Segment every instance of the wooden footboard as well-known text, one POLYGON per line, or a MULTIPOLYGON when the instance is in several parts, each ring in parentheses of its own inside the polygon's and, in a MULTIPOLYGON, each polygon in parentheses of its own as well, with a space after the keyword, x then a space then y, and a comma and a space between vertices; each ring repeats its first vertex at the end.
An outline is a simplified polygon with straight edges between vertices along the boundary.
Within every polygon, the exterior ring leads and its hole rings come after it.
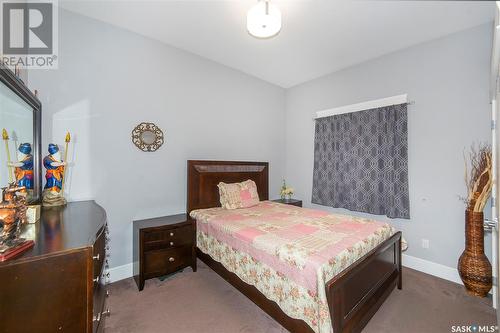
POLYGON ((395 287, 402 288, 401 260, 401 231, 397 233, 331 280, 325 286, 334 332, 360 332, 395 287))

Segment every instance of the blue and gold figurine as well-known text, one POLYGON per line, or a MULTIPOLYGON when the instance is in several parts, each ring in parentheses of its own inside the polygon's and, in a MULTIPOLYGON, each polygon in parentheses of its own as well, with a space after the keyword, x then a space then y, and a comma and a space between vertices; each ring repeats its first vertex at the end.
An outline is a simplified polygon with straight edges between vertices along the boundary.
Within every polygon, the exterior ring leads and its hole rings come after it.
POLYGON ((17 186, 24 186, 29 196, 33 189, 33 164, 32 147, 30 143, 23 143, 19 145, 17 156, 17 162, 8 162, 9 166, 14 168, 15 181, 17 186))
POLYGON ((57 144, 50 143, 48 147, 49 156, 48 154, 43 160, 43 164, 46 169, 46 183, 44 187, 42 204, 45 206, 58 206, 65 205, 66 201, 62 192, 64 174, 66 162, 61 160, 59 148, 57 144))

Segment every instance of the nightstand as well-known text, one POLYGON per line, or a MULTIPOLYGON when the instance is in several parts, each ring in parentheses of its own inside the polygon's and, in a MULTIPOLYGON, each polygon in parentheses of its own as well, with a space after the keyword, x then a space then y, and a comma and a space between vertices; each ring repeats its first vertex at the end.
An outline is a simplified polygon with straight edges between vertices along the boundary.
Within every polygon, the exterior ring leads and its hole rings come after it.
POLYGON ((195 249, 196 239, 196 223, 186 214, 174 215, 135 221, 133 223, 133 255, 134 277, 140 292, 144 287, 145 280, 166 275, 180 270, 186 267, 191 266, 194 272, 196 271, 196 253, 195 249))
POLYGON ((291 205, 299 207, 302 207, 302 202, 301 200, 293 199, 277 199, 275 200, 271 200, 271 201, 280 203, 285 204, 291 205))

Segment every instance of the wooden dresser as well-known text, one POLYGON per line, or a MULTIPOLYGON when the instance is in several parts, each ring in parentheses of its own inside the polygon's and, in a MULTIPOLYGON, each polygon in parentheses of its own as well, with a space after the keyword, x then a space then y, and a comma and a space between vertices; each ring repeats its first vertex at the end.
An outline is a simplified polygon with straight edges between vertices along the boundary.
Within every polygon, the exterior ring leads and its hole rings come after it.
POLYGON ((143 290, 146 279, 163 276, 177 271, 186 267, 191 266, 194 272, 196 271, 196 249, 195 251, 196 226, 195 221, 191 219, 185 214, 174 215, 142 220, 134 221, 133 234, 133 243, 134 277, 138 286, 139 291, 143 290))
POLYGON ((35 224, 26 226, 24 233, 32 236, 35 241, 35 247, 20 257, 0 264, 0 332, 33 333, 51 332, 90 333, 104 331, 104 320, 109 311, 106 307, 107 259, 107 224, 105 210, 93 201, 72 202, 63 208, 42 210, 41 220, 35 224))

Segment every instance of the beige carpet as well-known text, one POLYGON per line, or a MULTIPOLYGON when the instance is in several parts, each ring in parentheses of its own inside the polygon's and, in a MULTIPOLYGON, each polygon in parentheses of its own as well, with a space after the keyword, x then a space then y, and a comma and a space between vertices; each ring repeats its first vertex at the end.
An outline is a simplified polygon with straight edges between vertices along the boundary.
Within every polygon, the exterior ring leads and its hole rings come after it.
MULTIPOLYGON (((139 292, 133 279, 128 279, 113 283, 110 288, 111 295, 108 301, 111 315, 106 322, 106 333, 129 332, 154 333, 163 332, 188 333, 200 332, 207 333, 266 333, 287 332, 281 326, 200 261, 197 273, 192 273, 190 267, 183 272, 175 274, 164 281, 156 279, 148 280, 143 291, 139 292)), ((369 323, 363 332, 369 333, 382 332, 426 333, 439 332, 451 332, 451 325, 496 325, 495 313, 491 307, 489 300, 468 296, 459 285, 409 269, 403 269, 403 290, 394 290, 390 296, 369 323)))

